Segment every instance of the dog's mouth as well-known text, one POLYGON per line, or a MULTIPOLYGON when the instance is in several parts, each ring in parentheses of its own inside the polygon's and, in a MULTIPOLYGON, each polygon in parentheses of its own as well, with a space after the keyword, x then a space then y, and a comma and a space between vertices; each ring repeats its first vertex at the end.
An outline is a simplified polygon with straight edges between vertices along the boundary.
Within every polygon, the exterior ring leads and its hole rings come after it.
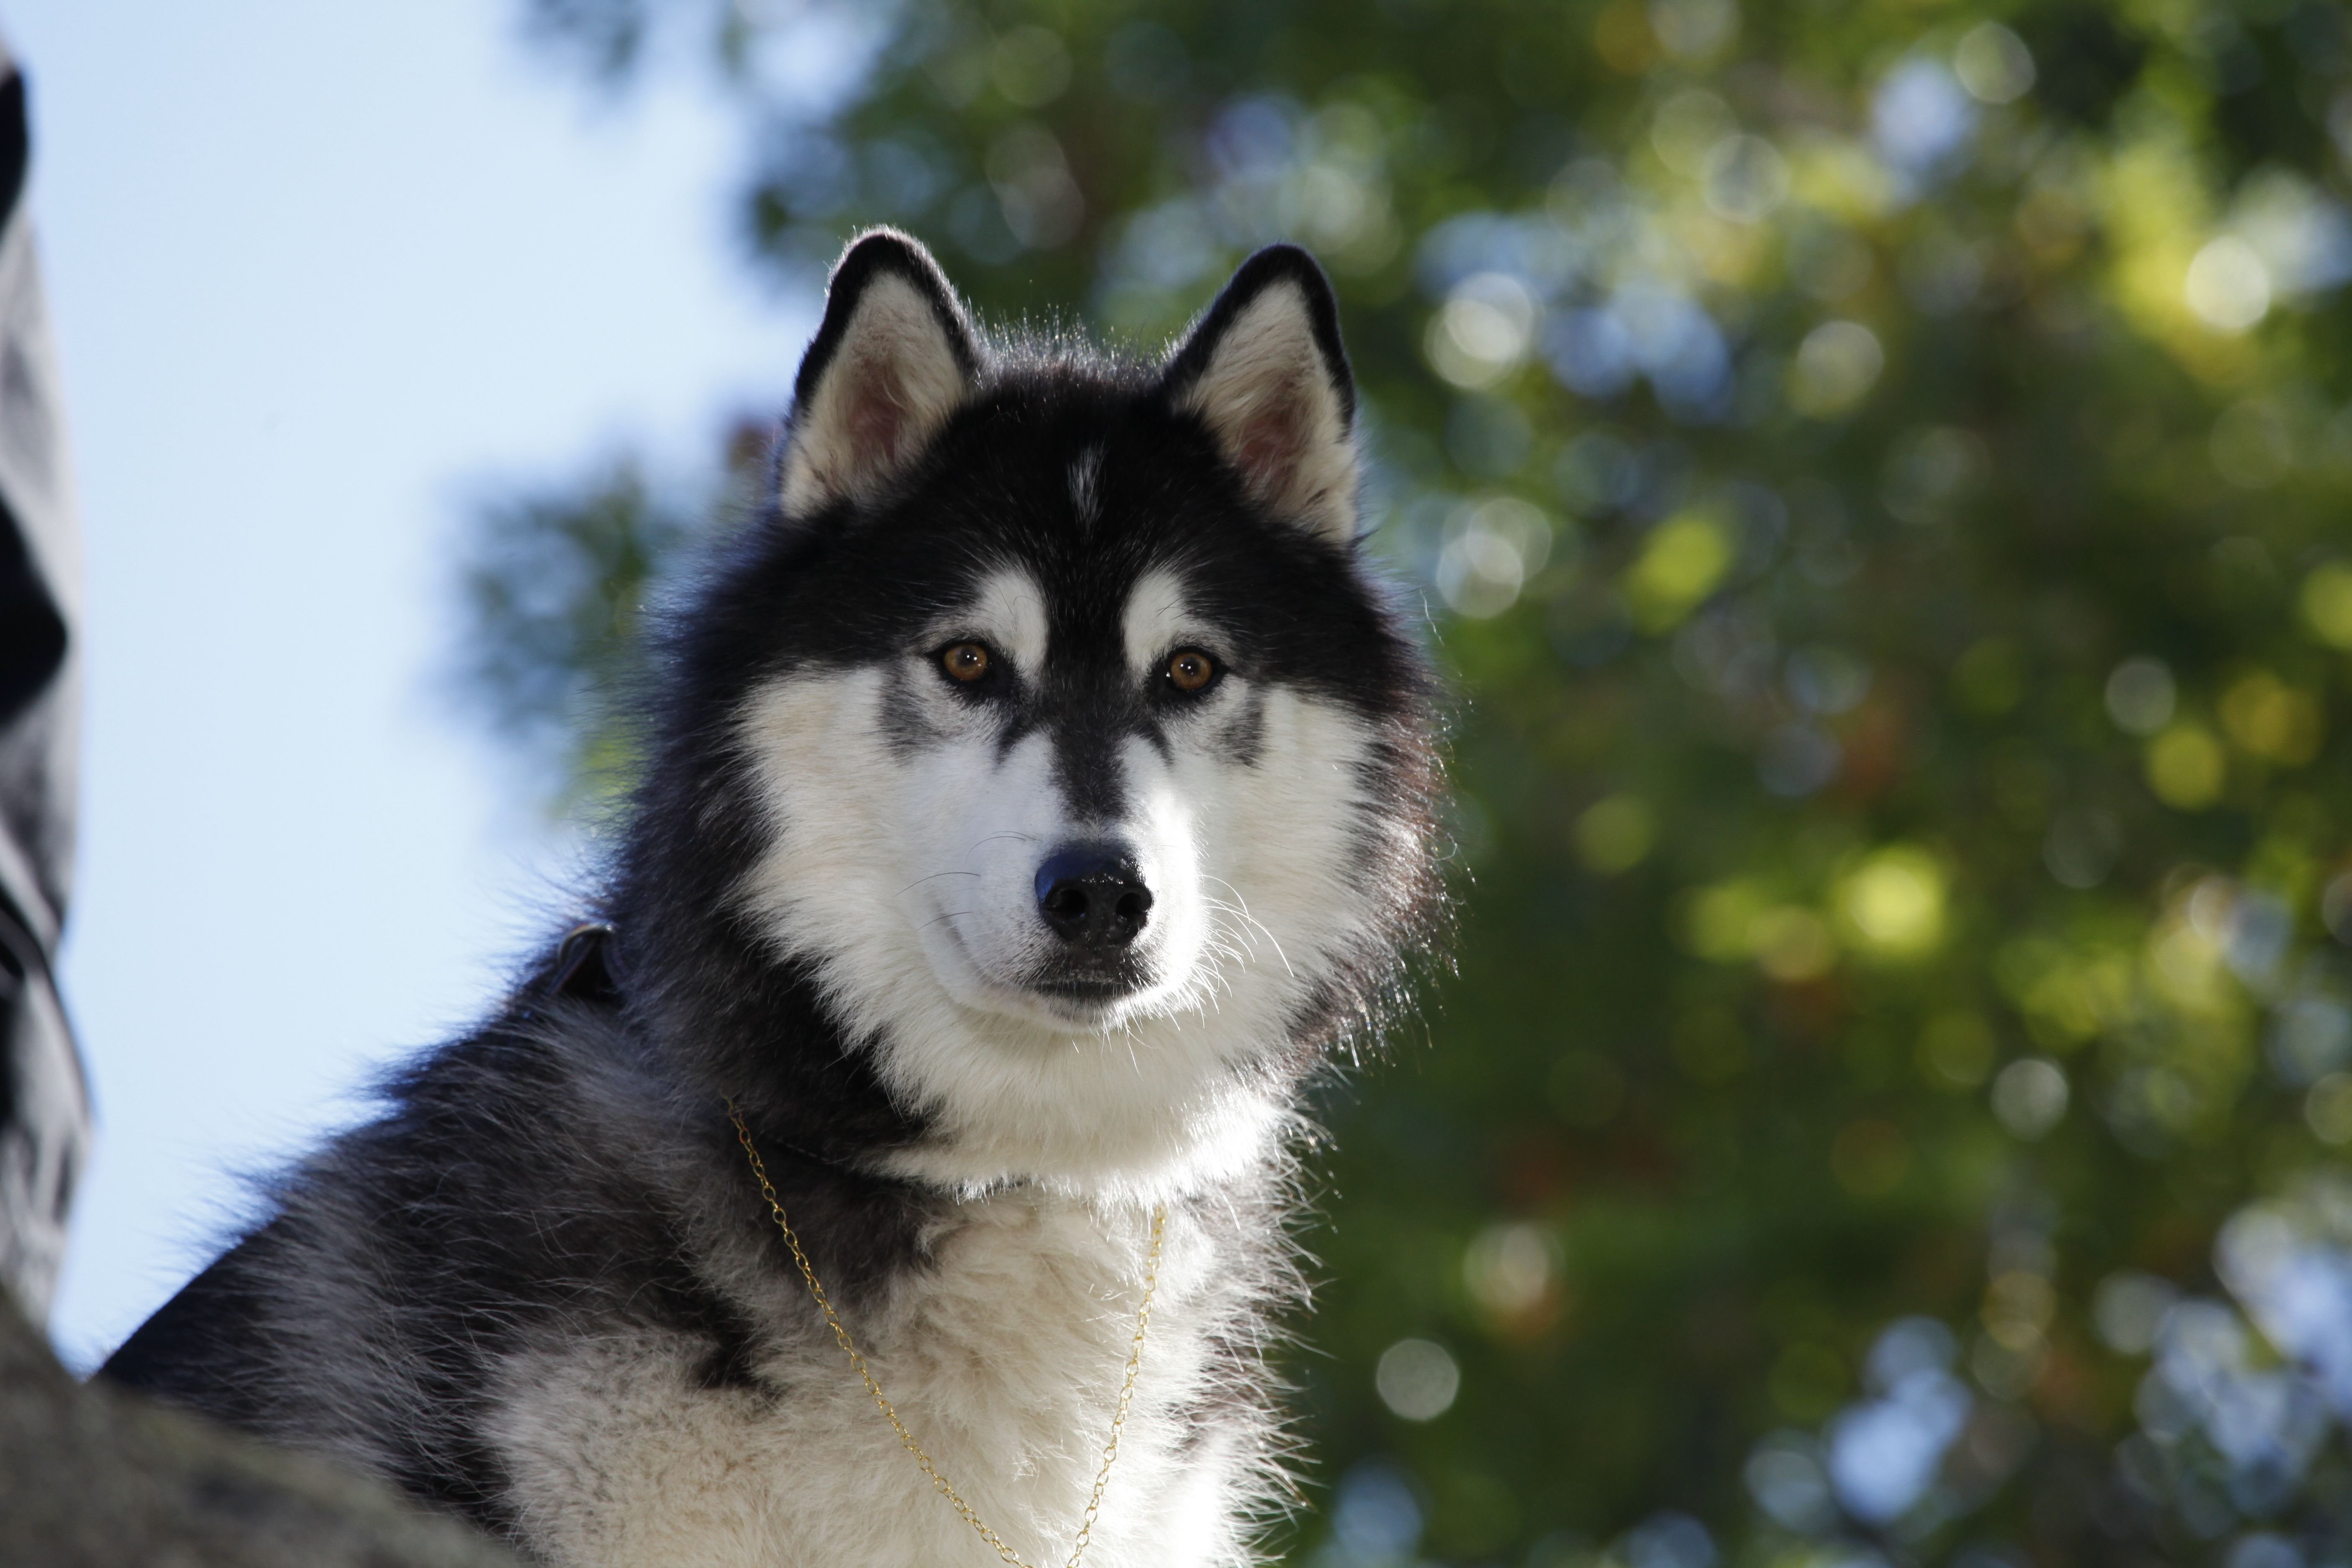
POLYGON ((954 954, 950 973, 961 972, 964 986, 950 985, 965 1003, 1050 1026, 1098 1029, 1115 1026, 1129 1003, 1151 991, 1161 983, 1154 963, 1132 950, 1112 953, 1065 952, 1002 966, 986 963, 954 919, 939 921, 930 929, 954 954))
POLYGON ((1106 963, 1063 962, 1043 966, 1025 976, 1022 986, 1054 1010, 1076 1020, 1094 1021, 1116 1010, 1121 1004, 1150 988, 1153 981, 1147 966, 1131 955, 1122 954, 1116 961, 1106 963))

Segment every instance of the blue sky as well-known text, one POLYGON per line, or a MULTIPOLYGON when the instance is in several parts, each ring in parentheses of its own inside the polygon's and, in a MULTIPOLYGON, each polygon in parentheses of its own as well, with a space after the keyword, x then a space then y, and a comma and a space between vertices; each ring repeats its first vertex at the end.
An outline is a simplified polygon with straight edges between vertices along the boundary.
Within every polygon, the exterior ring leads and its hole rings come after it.
POLYGON ((561 908, 570 852, 537 827, 496 752, 451 710, 434 682, 452 644, 452 550, 467 500, 488 480, 570 475, 624 443, 678 469, 703 462, 731 410, 781 406, 815 301, 768 299, 735 259, 724 199, 738 148, 714 88, 689 71, 604 108, 522 47, 508 0, 409 0, 396 6, 15 0, 0 20, 29 75, 35 120, 34 202, 62 351, 88 552, 87 729, 79 868, 63 972, 98 1100, 100 1129, 51 1332, 70 1364, 89 1367, 205 1260, 241 1209, 238 1173, 264 1170, 359 1112, 353 1091, 373 1068, 435 1039, 484 1007, 506 964, 561 908))

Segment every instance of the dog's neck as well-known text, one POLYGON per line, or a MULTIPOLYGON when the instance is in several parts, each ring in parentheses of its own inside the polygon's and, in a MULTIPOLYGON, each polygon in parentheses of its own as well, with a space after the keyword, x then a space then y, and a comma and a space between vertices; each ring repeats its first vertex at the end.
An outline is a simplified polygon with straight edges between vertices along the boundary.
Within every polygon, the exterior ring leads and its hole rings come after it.
POLYGON ((893 1053, 919 1049, 988 1066, 1043 1051, 1095 1053, 1097 1075, 1076 1085, 1130 1076, 1151 1044, 1113 1035, 1054 1041, 1026 1027, 1000 1028, 959 1008, 942 1007, 926 1016, 936 1034, 919 1040, 856 1036, 839 1020, 811 963, 774 960, 714 922, 690 950, 701 975, 672 980, 664 967, 685 960, 678 942, 601 926, 574 928, 529 994, 626 1009, 668 1062, 689 1099, 740 1101, 759 1136, 786 1162, 914 1184, 967 1198, 1013 1186, 1038 1187, 1089 1201, 1158 1203, 1245 1176, 1279 1154, 1295 1119, 1287 1075, 1266 1067, 1222 1074, 1141 1116, 1124 1096, 1116 1115, 1091 1115, 1073 1092, 1013 1115, 971 1115, 964 1106, 916 1104, 889 1079, 893 1053), (708 984, 711 966, 732 971, 727 984, 708 984))

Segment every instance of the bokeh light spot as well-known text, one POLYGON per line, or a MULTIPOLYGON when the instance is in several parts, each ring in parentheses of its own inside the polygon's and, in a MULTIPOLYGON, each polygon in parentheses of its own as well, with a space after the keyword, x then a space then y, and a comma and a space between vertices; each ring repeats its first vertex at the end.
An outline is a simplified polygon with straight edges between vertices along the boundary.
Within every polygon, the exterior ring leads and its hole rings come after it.
POLYGON ((2056 1310, 2056 1294, 2046 1276, 2030 1269, 2010 1269, 1996 1276, 1989 1285, 1981 1315, 1988 1333, 2006 1349, 2021 1352, 2039 1345, 2056 1310))
POLYGON ((1552 1295, 1559 1270, 1559 1247, 1551 1233, 1541 1226, 1521 1222, 1492 1226, 1479 1233, 1464 1253, 1464 1282, 1473 1299, 1488 1311, 1505 1319, 1522 1318, 1542 1307, 1552 1295))
POLYGON ((2113 1350, 2126 1355, 2145 1354, 2155 1345, 2165 1317, 2180 1295, 2169 1282, 2139 1271, 2125 1270, 2109 1276, 2099 1284, 2092 1301, 2092 1321, 2101 1339, 2113 1350))
POLYGON ((2314 569, 2305 578, 2298 597, 2305 626, 2325 644, 2352 652, 2352 564, 2331 561, 2314 569))
POLYGON ((2189 265, 2183 283, 2183 297, 2191 310, 2210 327, 2228 334, 2242 333, 2260 322, 2270 310, 2273 292, 2271 274, 2259 254, 2243 240, 2231 234, 2211 239, 2199 250, 2189 265))
POLYGON ((2105 706, 2112 721, 2126 733, 2145 737, 2158 733, 2174 717, 2178 691, 2171 672, 2160 659, 2137 656, 2119 663, 2110 674, 2104 689, 2105 706))
POLYGON ((1721 583, 1737 557, 1733 543, 1722 521, 1709 513, 1685 510, 1655 527, 1625 579, 1624 589, 1637 623, 1644 631, 1664 631, 1678 624, 1721 583))
POLYGON ((1526 582, 1545 566, 1550 556, 1554 535, 1550 520, 1538 507, 1515 498, 1499 497, 1458 507, 1449 517, 1435 572, 1435 584, 1450 607, 1468 618, 1489 618, 1516 604, 1526 582))
POLYGON ((1031 25, 1010 29, 997 43, 991 64, 991 79, 1005 100, 1024 109, 1038 109, 1058 99, 1066 89, 1073 74, 1070 56, 1059 35, 1045 26, 1031 25))
POLYGON ((2305 1098, 2304 1116, 2315 1137, 2332 1147, 2352 1143, 2352 1073, 2338 1071, 2322 1077, 2311 1086, 2305 1098))
POLYGON ((1828 922, 1813 910, 1798 905, 1779 905, 1759 911, 1749 925, 1747 940, 1759 967, 1773 980, 1792 984, 1806 982, 1826 973, 1836 963, 1836 946, 1828 922))
POLYGON ((1870 955, 1886 959, 1913 959, 1935 950, 1943 942, 1947 883, 1940 865, 1923 850, 1898 845, 1874 852, 1843 880, 1838 889, 1837 905, 1843 933, 1851 945, 1870 955))
POLYGON ((2063 1070, 2045 1058, 2029 1058, 2011 1063, 1994 1079, 1990 1100, 1995 1116, 2012 1135, 2027 1142, 2038 1141, 2053 1130, 2064 1117, 2071 1092, 2063 1070))
POLYGON ((1744 1468, 1743 1479, 1756 1502, 1776 1523, 1790 1531, 1810 1531, 1826 1530, 1837 1521, 1828 1479, 1822 1468, 1818 1444, 1804 1433, 1782 1430, 1759 1442, 1744 1468))
POLYGON ((1647 857, 1654 842, 1656 827, 1655 814, 1638 795, 1620 795, 1608 797, 1587 808, 1576 820, 1574 835, 1578 857, 1588 868, 1604 875, 1613 875, 1631 868, 1647 857))
POLYGON ((1675 173, 1690 176, 1699 176, 1709 152, 1737 132, 1737 121, 1729 107, 1717 94, 1694 87, 1673 94, 1660 105, 1652 127, 1651 144, 1663 163, 1675 173))
POLYGON ((1423 1522, 1422 1507, 1407 1477, 1391 1464, 1373 1459, 1351 1468, 1339 1485, 1332 1510, 1334 1537, 1353 1561, 1365 1564, 1408 1563, 1421 1536, 1423 1522))
POLYGON ((2181 810, 2202 810, 2219 802, 2227 778, 2227 763, 2221 746, 2209 730, 2193 722, 2182 722, 2165 730, 2151 741, 2145 755, 2145 775, 2151 789, 2162 803, 2181 810))
POLYGON ((1452 384, 1474 390, 1493 386, 1525 362, 1533 342, 1540 313, 1537 301, 1519 279, 1498 272, 1483 272, 1461 280, 1431 320, 1423 345, 1432 368, 1452 384))
POLYGON ((2016 34, 1996 22, 1985 22, 1965 33, 1955 49, 1953 59, 1954 73, 1969 94, 1982 102, 1997 105, 2012 102, 2031 89, 2037 76, 2031 51, 2016 34))
POLYGON ((1460 1389, 1460 1366, 1445 1347, 1426 1339, 1407 1338, 1391 1344, 1381 1355, 1376 1366, 1375 1387, 1381 1398, 1401 1419, 1419 1423, 1435 1419, 1453 1406, 1460 1389))
POLYGON ((1725 137, 1706 153, 1700 169, 1706 205, 1718 216, 1740 224, 1756 224, 1769 216, 1789 195, 1790 178, 1786 161, 1772 142, 1750 133, 1725 137))
POLYGON ((2323 709, 2314 694, 2286 685, 2272 673, 2256 670, 2233 682, 2219 705, 2222 726, 2231 741, 2247 752, 2281 765, 2300 767, 2317 754, 2324 734, 2323 709))
POLYGON ((1669 55, 1683 60, 1699 60, 1719 53, 1738 37, 1740 15, 1733 0, 1649 0, 1647 14, 1652 32, 1669 55))
POLYGON ((1788 393, 1791 405, 1801 412, 1817 417, 1833 416, 1854 407, 1877 382, 1885 365, 1885 353, 1875 334, 1858 322, 1840 320, 1823 323, 1810 332, 1801 344, 1790 370, 1788 393))

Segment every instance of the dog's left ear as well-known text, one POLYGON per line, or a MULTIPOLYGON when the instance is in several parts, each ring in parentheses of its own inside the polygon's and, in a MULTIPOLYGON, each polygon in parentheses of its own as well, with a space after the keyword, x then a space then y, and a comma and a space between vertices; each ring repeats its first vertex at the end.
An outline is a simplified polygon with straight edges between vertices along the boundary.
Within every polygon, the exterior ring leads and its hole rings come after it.
POLYGON ((829 279, 825 315, 798 373, 782 468, 781 498, 785 513, 801 516, 834 500, 862 499, 908 465, 977 385, 981 354, 975 332, 937 263, 920 243, 897 231, 877 228, 848 247, 829 279))
POLYGON ((1199 416, 1254 496, 1276 513, 1339 543, 1351 541, 1357 530, 1357 457, 1352 439, 1355 386, 1339 331, 1336 298, 1321 268, 1305 250, 1276 244, 1248 258, 1170 361, 1164 384, 1174 407, 1199 416))

